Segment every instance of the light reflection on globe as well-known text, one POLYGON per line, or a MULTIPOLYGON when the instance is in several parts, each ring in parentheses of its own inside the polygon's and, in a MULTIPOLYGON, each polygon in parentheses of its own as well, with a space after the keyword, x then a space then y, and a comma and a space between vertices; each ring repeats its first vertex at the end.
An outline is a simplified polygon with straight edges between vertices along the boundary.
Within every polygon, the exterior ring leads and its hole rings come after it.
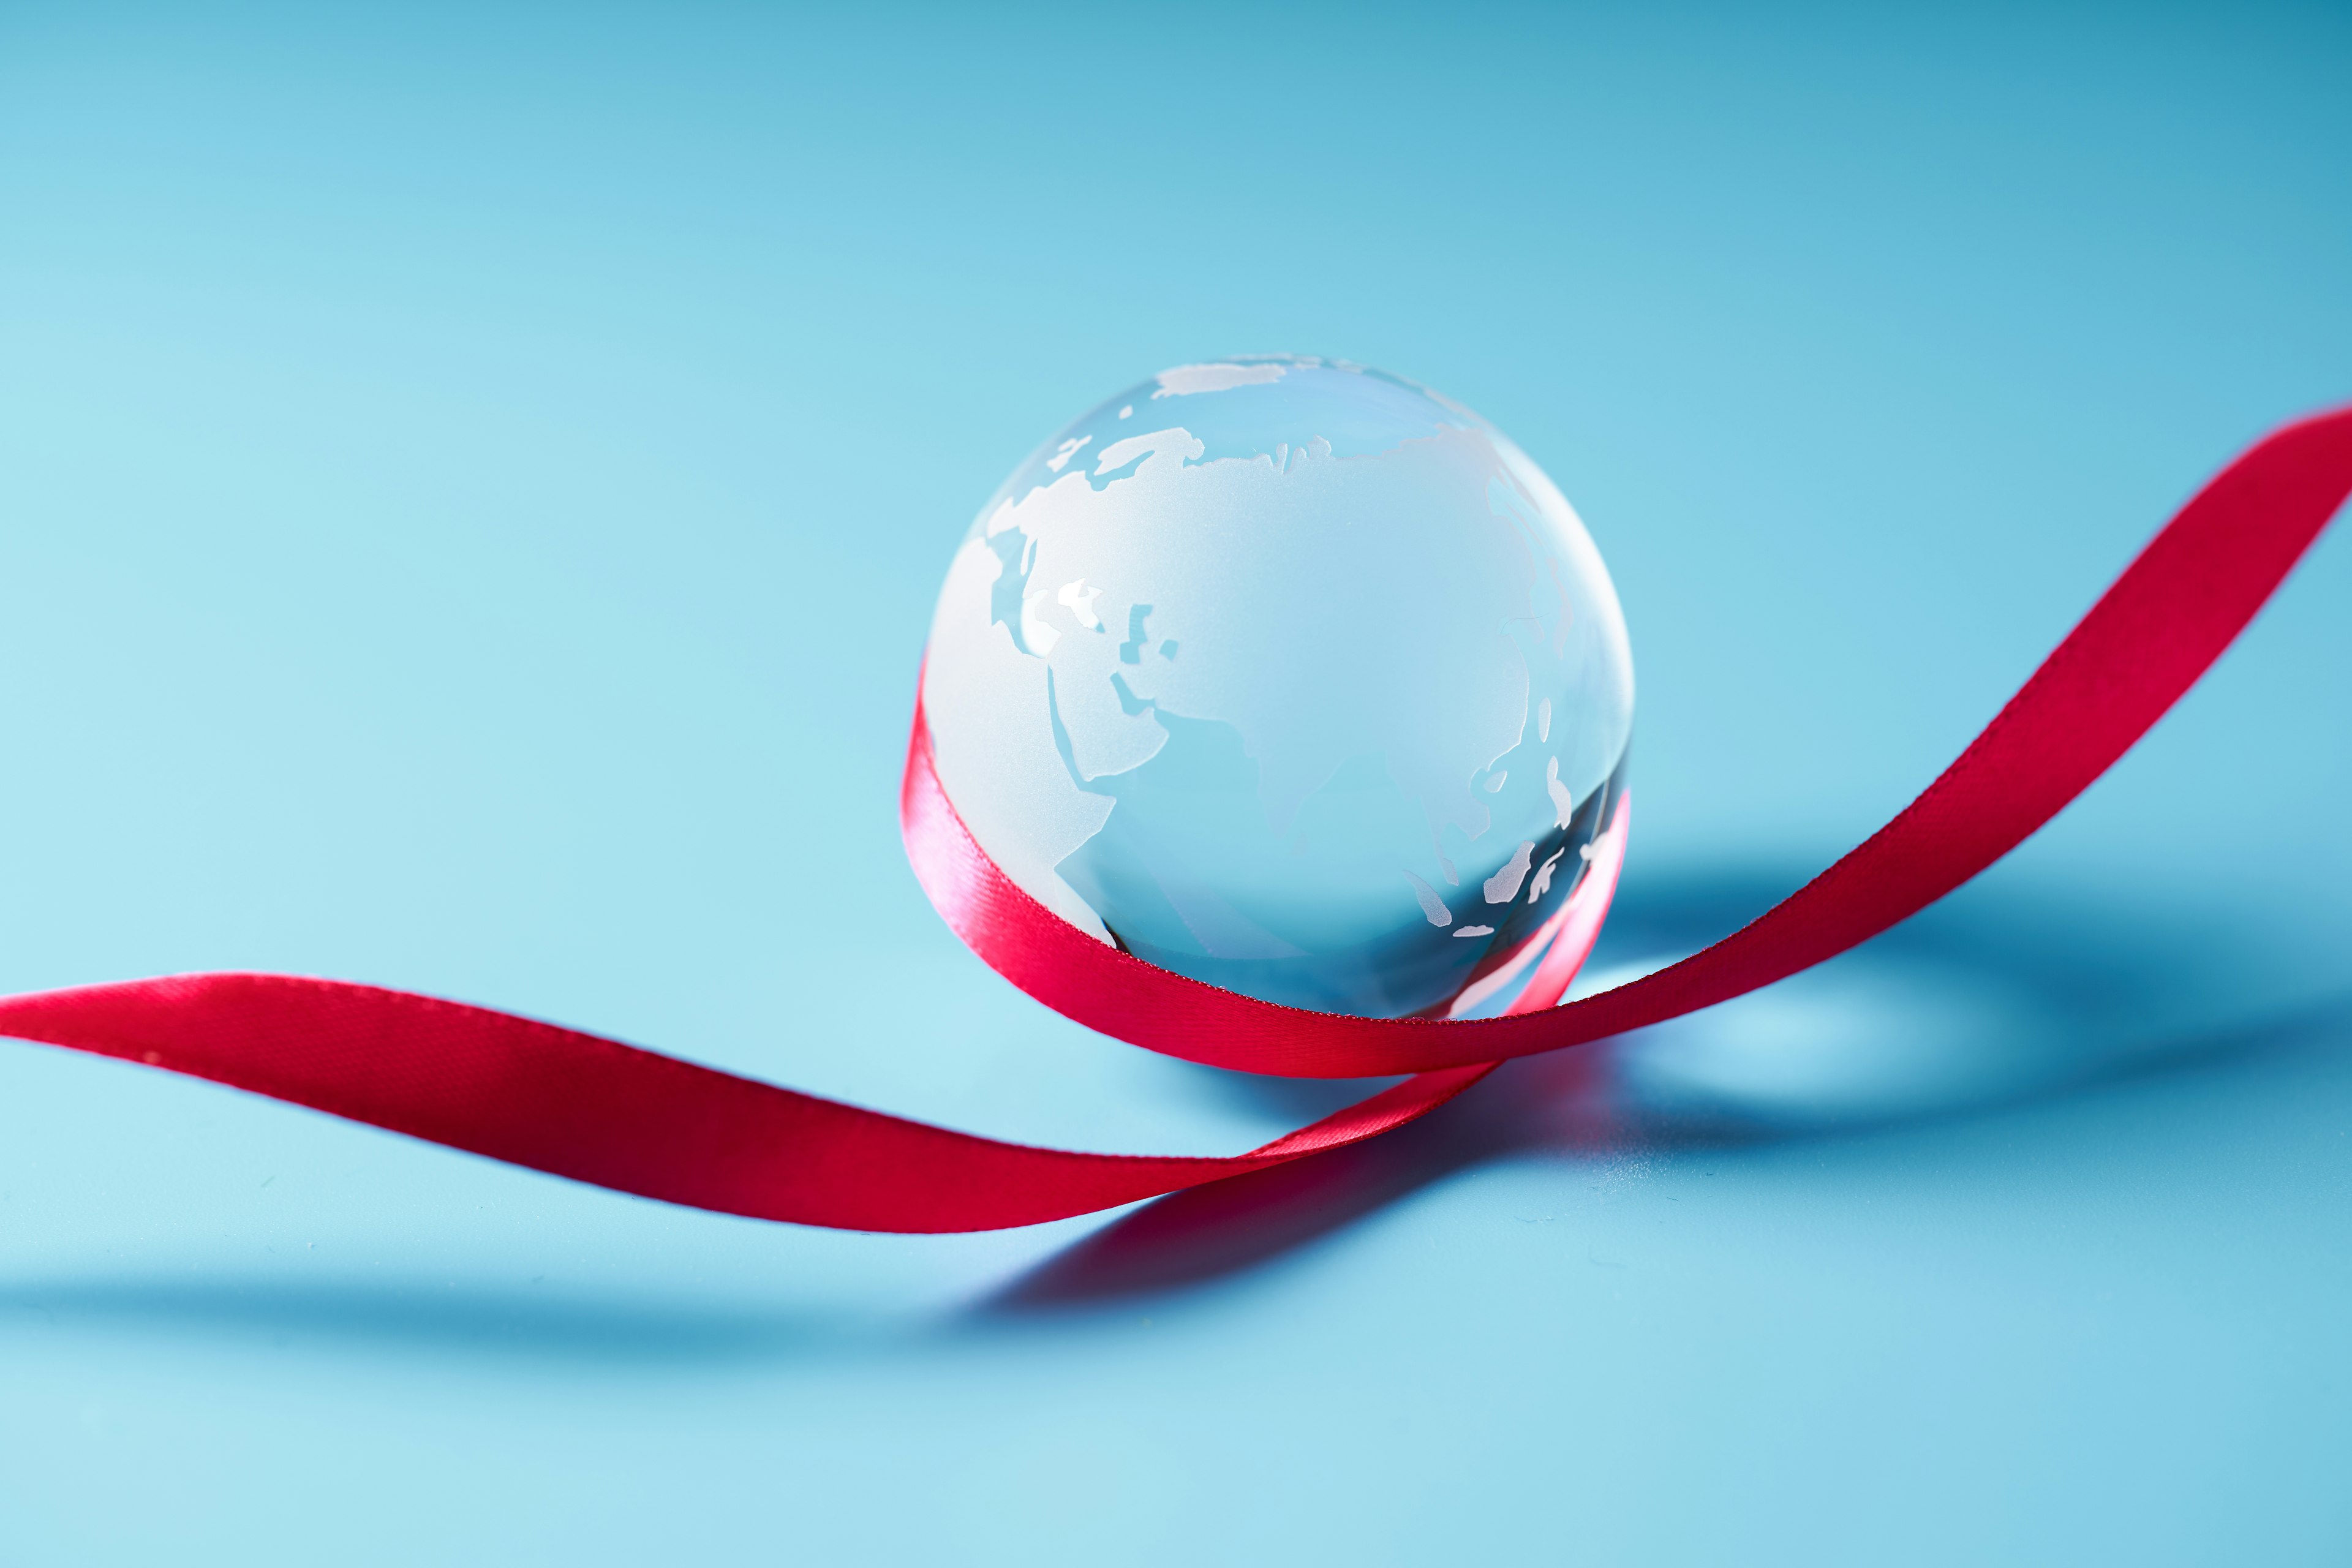
POLYGON ((1106 402, 1040 447, 986 502, 950 564, 929 636, 923 690, 941 786, 982 849, 1025 891, 1078 928, 1173 972, 1276 1003, 1369 1016, 1497 1011, 1587 866, 1588 849, 1621 792, 1633 708, 1631 655, 1615 592, 1592 542, 1562 495, 1527 457, 1477 415, 1412 383, 1341 361, 1256 356, 1176 368, 1106 402))

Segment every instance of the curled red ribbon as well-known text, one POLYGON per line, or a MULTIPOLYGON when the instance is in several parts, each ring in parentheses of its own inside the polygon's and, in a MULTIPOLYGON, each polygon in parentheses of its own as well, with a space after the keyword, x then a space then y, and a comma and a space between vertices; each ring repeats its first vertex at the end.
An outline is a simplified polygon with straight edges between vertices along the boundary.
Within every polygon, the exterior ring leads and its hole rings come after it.
POLYGON ((1141 1157, 1054 1151, 984 1139, 820 1099, 514 1015, 358 984, 258 973, 194 973, 0 998, 0 1034, 163 1067, 537 1170, 669 1202, 772 1220, 874 1231, 940 1232, 1003 1227, 1079 1215, 1263 1168, 1372 1137, 1429 1112, 1509 1058, 1570 1047, 1659 1022, 1748 993, 1840 953, 1935 901, 2017 846, 2112 765, 2201 675, 2251 620, 2352 491, 2352 407, 2281 427, 2225 468, 2160 531, 1959 758, 1885 827, 1761 918, 1703 952, 1638 981, 1564 1006, 1554 1005, 1596 935, 1624 844, 1622 805, 1557 939, 1511 1015, 1483 1020, 1375 1020, 1301 1011, 1233 994, 1154 967, 1092 940, 1026 897, 980 851, 940 787, 919 702, 901 793, 901 828, 923 889, 960 936, 1006 979, 1071 1018, 1135 1045, 1221 1068, 1304 1077, 1415 1076, 1264 1147, 1230 1158, 1141 1157))

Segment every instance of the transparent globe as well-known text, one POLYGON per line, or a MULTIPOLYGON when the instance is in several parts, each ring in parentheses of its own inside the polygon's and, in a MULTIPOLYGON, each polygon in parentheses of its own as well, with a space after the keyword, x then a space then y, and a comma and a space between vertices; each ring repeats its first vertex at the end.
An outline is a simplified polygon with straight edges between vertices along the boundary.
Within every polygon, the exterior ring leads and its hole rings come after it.
POLYGON ((1074 925, 1165 969, 1273 1002, 1372 1017, 1497 1011, 1554 928, 1621 791, 1633 709, 1631 655, 1615 592, 1591 540, 1560 492, 1511 442, 1473 412, 1407 380, 1339 361, 1254 356, 1171 369, 1088 412, 1024 462, 983 507, 950 564, 930 631, 923 692, 941 785, 976 841, 1016 885, 1074 925))

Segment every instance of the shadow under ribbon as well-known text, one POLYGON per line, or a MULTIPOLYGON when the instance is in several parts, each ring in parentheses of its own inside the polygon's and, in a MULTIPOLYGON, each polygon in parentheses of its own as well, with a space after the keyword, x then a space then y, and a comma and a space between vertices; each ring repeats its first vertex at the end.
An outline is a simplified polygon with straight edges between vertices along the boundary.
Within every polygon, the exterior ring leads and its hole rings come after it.
MULTIPOLYGON (((1080 1309, 1202 1288, 1293 1254, 1465 1169, 1498 1159, 1588 1159, 1847 1136, 1955 1120, 2157 1076, 2213 1068, 2297 1048, 2352 1047, 2352 991, 2255 1012, 2240 982, 2261 939, 2242 925, 2193 910, 2113 907, 2005 883, 1970 889, 1830 963, 1716 1008, 1594 1045, 1513 1063, 1429 1118, 1371 1142, 1172 1195, 1140 1207, 1063 1249, 979 1305, 989 1317, 1080 1309)), ((1768 871, 1646 879, 1622 893, 1577 994, 1623 982, 1718 939, 1780 899, 1802 879, 1768 871)), ((1266 1110, 1296 1110, 1300 1085, 1214 1073, 1223 1090, 1266 1110)))

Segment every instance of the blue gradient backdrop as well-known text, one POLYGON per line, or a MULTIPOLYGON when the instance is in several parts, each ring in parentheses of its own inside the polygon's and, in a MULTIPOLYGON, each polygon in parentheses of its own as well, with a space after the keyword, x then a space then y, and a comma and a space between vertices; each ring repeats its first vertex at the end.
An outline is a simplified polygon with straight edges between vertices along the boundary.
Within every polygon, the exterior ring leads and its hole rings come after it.
MULTIPOLYGON (((1720 935, 1874 826, 1947 760, 2201 477, 2270 423, 2352 392, 2352 28, 2342 8, 1996 12, 1160 8, 1040 12, 97 8, 0 7, 0 987, 231 965, 324 973, 483 1000, 960 1127, 1104 1149, 1236 1150, 1334 1102, 1332 1089, 1231 1080, 1094 1038, 1023 1000, 961 951, 920 900, 896 844, 892 789, 930 597, 970 512, 1029 445, 1103 393, 1167 363, 1255 349, 1339 353, 1425 380, 1497 420, 1577 500, 1617 575, 1640 669, 1634 857, 1600 962, 1618 974, 1720 935)), ((0 1046, 0 1558, 12 1563, 801 1562, 2341 1563, 2352 1554, 2352 540, 2334 538, 2151 741, 2022 854, 1933 914, 1828 969, 1707 1017, 1503 1075, 1439 1120, 1357 1154, 1106 1219, 973 1238, 875 1238, 766 1227, 618 1198, 126 1067, 0 1046)))

